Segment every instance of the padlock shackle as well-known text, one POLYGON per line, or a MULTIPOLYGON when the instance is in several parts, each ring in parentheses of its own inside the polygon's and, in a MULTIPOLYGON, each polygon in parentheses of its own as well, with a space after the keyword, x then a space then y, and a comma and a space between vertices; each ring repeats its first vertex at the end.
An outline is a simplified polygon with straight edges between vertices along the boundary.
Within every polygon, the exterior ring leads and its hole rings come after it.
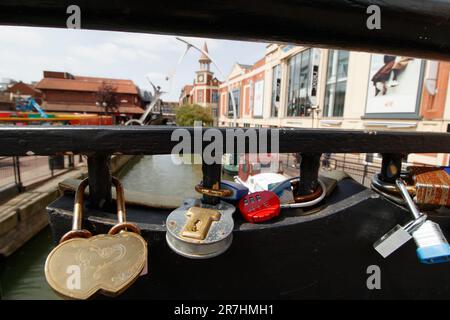
MULTIPOLYGON (((84 208, 84 196, 85 190, 89 182, 87 177, 86 179, 82 180, 78 187, 76 191, 75 198, 74 211, 73 217, 72 230, 82 230, 82 223, 84 208)), ((115 187, 116 191, 117 215, 118 219, 118 223, 126 223, 126 213, 124 195, 124 189, 122 184, 116 177, 112 177, 112 182, 115 187)))
MULTIPOLYGON (((77 188, 75 196, 75 201, 73 213, 72 229, 68 232, 60 239, 60 243, 73 238, 88 238, 93 235, 87 230, 82 229, 82 225, 84 206, 84 194, 89 182, 88 178, 85 179, 83 179, 77 188)), ((116 189, 116 193, 117 213, 118 223, 110 229, 109 234, 116 234, 123 230, 129 230, 140 235, 140 230, 138 226, 126 222, 126 215, 124 193, 124 189, 122 183, 116 178, 112 176, 112 183, 116 189)))
POLYGON ((88 178, 87 178, 83 180, 82 180, 78 187, 76 191, 75 198, 74 208, 73 212, 73 216, 72 229, 73 231, 82 229, 82 223, 84 207, 84 196, 85 190, 88 185, 88 178))
POLYGON ((407 189, 406 185, 402 179, 398 178, 395 182, 402 196, 415 219, 419 219, 422 215, 417 208, 407 189))
POLYGON ((124 223, 126 223, 126 211, 125 207, 124 190, 123 185, 116 177, 112 177, 112 183, 114 184, 116 191, 117 214, 119 224, 124 223))

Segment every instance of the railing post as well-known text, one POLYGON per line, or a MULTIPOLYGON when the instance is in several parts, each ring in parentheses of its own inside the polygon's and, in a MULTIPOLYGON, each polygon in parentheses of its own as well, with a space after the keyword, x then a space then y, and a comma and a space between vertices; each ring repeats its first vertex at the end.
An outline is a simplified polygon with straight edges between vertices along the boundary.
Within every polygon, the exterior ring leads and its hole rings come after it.
POLYGON ((19 156, 14 156, 13 159, 13 165, 15 178, 15 182, 19 193, 20 193, 24 190, 23 187, 21 179, 20 162, 19 156))
POLYGON ((104 210, 109 210, 111 207, 111 201, 112 197, 111 192, 111 179, 110 156, 109 154, 96 154, 88 157, 88 167, 89 189, 89 207, 104 210))
MULTIPOLYGON (((204 187, 212 189, 220 189, 221 179, 221 163, 207 164, 202 160, 203 185, 204 187)), ((203 195, 202 202, 207 204, 214 205, 218 204, 221 198, 203 195)))
POLYGON ((402 160, 405 156, 404 154, 400 154, 384 153, 382 157, 381 176, 380 177, 382 181, 390 183, 395 183, 395 180, 400 176, 402 165, 402 160))
POLYGON ((321 153, 301 153, 300 172, 300 177, 299 186, 297 192, 298 195, 307 195, 312 193, 318 186, 318 176, 320 164, 321 153))
POLYGON ((73 169, 75 167, 74 160, 74 155, 68 155, 68 168, 73 169))

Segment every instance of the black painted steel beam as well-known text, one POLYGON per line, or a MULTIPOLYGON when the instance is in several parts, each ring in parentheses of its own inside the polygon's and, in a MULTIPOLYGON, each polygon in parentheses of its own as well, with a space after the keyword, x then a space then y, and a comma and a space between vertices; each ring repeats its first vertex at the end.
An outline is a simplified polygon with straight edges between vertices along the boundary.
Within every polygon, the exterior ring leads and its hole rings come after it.
POLYGON ((66 10, 69 5, 75 4, 81 7, 81 28, 88 29, 110 30, 168 34, 300 44, 310 46, 340 48, 363 51, 386 52, 410 56, 450 60, 450 1, 440 0, 265 0, 239 0, 193 1, 177 0, 155 1, 123 1, 95 0, 74 1, 48 0, 44 1, 30 0, 1 0, 0 5, 0 24, 65 28, 68 16, 66 10), (381 29, 368 30, 366 23, 369 16, 366 9, 371 5, 378 5, 381 10, 381 29))
POLYGON ((107 210, 111 209, 112 192, 111 191, 111 176, 110 155, 106 154, 96 154, 96 155, 88 157, 88 167, 89 189, 89 207, 97 209, 107 210))
MULTIPOLYGON (((186 139, 171 139, 174 130, 185 129, 184 133, 190 137, 187 144, 191 143, 191 150, 194 150, 194 128, 150 126, 138 127, 121 127, 63 126, 59 127, 31 126, 24 127, 6 126, 0 128, 0 156, 25 155, 50 155, 68 153, 92 155, 96 153, 111 154, 171 154, 174 146, 186 139)), ((419 153, 450 153, 450 133, 404 132, 344 130, 328 129, 249 129, 217 128, 225 138, 228 134, 231 138, 237 133, 243 133, 256 132, 256 138, 267 137, 268 149, 264 149, 262 145, 258 145, 257 152, 267 152, 276 151, 270 149, 271 135, 279 135, 279 152, 284 153, 298 152, 315 153, 388 153, 398 154, 419 153)), ((255 151, 249 148, 255 146, 246 139, 244 152, 255 151)), ((234 153, 226 149, 226 139, 222 139, 223 152, 234 153)), ((234 138, 236 147, 238 141, 234 138)))

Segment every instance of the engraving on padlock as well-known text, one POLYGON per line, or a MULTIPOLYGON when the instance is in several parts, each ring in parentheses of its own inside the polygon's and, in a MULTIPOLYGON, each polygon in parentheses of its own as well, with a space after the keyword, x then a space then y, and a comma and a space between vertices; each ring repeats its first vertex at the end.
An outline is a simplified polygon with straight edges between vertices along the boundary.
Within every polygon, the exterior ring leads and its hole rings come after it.
POLYGON ((234 226, 234 222, 232 216, 235 210, 234 206, 228 203, 221 201, 215 206, 202 203, 200 199, 187 199, 181 207, 170 213, 166 221, 166 240, 170 248, 176 253, 188 258, 199 259, 211 258, 220 255, 228 249, 232 242, 232 233, 234 226))
POLYGON ((140 230, 136 225, 126 222, 124 195, 122 184, 113 176, 112 181, 116 188, 117 198, 117 209, 118 223, 112 227, 107 235, 90 236, 90 231, 80 229, 82 224, 84 190, 88 184, 88 179, 83 180, 77 189, 75 197, 74 214, 72 230, 65 234, 61 239, 60 244, 53 249, 48 256, 45 265, 45 274, 47 281, 53 290, 65 297, 76 299, 87 299, 99 291, 104 294, 115 296, 127 289, 140 275, 147 261, 147 245, 145 241, 140 235, 140 230))
POLYGON ((419 259, 422 263, 429 264, 441 263, 450 261, 450 246, 447 241, 438 224, 431 221, 427 221, 416 230, 412 234, 415 242, 418 248, 416 252, 419 259))

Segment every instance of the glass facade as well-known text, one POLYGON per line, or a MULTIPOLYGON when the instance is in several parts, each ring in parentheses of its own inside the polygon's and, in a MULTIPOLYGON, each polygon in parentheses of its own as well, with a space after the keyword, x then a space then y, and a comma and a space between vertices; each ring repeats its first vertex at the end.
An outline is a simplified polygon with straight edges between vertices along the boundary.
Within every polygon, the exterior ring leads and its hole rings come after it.
POLYGON ((346 89, 348 68, 349 52, 340 50, 330 50, 328 56, 325 99, 324 104, 323 117, 342 117, 344 112, 344 108, 346 89))
POLYGON ((288 61, 288 73, 289 77, 288 84, 287 117, 309 116, 311 112, 310 86, 311 70, 312 50, 308 49, 301 52, 292 57, 288 61))
POLYGON ((281 86, 281 65, 275 65, 277 66, 273 67, 272 74, 272 89, 271 110, 271 117, 278 117, 278 112, 280 104, 281 86))

